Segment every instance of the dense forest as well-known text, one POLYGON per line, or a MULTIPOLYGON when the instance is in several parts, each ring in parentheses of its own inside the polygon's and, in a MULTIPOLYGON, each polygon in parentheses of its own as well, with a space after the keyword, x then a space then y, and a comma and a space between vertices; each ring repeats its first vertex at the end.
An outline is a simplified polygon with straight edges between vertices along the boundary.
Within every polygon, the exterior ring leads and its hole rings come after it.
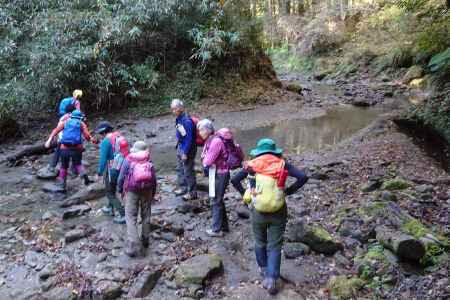
POLYGON ((16 116, 33 116, 47 110, 54 110, 56 102, 76 87, 84 89, 87 111, 104 110, 140 103, 152 108, 150 113, 158 112, 174 96, 195 102, 209 92, 204 85, 215 86, 225 70, 233 70, 245 79, 271 73, 260 69, 263 51, 269 54, 278 72, 299 71, 322 77, 350 76, 364 69, 370 69, 379 74, 400 78, 407 71, 413 78, 407 83, 424 88, 437 88, 445 93, 430 101, 417 115, 440 127, 449 122, 445 115, 448 108, 448 80, 450 72, 450 17, 448 11, 448 2, 436 0, 356 1, 303 1, 291 0, 214 1, 200 0, 178 1, 49 0, 14 1, 3 1, 0 10, 0 119, 3 124, 12 124, 16 116), (438 110, 439 117, 429 113, 438 110))

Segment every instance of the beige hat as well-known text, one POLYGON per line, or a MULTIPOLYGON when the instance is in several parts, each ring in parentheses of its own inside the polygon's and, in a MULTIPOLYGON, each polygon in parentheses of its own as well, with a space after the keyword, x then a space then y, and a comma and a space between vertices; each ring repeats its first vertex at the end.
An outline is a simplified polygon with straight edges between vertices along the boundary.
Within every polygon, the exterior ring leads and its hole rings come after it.
POLYGON ((134 153, 142 151, 147 151, 148 149, 148 145, 143 141, 138 141, 134 143, 133 146, 130 151, 132 153, 134 153))

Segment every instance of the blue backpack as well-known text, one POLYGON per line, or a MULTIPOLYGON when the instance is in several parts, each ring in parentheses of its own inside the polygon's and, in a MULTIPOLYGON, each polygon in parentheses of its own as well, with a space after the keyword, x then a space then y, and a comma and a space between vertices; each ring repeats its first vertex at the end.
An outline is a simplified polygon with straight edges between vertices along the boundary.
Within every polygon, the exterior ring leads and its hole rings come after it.
POLYGON ((75 105, 75 99, 73 97, 69 97, 67 98, 63 98, 65 99, 61 100, 59 107, 59 115, 60 117, 67 113, 66 112, 67 106, 71 105, 75 105))
POLYGON ((72 146, 80 145, 82 144, 81 129, 81 118, 71 117, 65 124, 61 140, 61 144, 72 146))

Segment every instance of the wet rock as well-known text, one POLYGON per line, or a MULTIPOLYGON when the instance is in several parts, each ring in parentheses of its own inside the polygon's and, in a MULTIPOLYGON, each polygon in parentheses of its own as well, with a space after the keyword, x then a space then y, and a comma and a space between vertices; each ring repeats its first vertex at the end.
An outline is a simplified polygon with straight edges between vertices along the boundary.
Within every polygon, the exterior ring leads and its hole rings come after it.
POLYGON ((91 207, 88 205, 74 205, 64 210, 62 215, 62 219, 65 220, 70 218, 79 216, 91 210, 91 207))
POLYGON ((163 232, 160 237, 164 240, 170 242, 175 242, 177 239, 174 233, 170 232, 163 232))
POLYGON ((48 166, 45 167, 40 169, 37 173, 37 177, 40 179, 54 179, 58 176, 58 172, 56 169, 52 170, 48 168, 48 166))
POLYGON ((327 287, 329 291, 331 299, 341 300, 342 299, 352 299, 356 297, 356 294, 365 284, 363 280, 358 278, 352 277, 348 278, 344 275, 341 276, 333 277, 329 280, 327 287))
POLYGON ((409 182, 406 181, 398 178, 394 179, 393 179, 385 181, 382 185, 382 189, 385 190, 391 190, 389 191, 398 190, 403 190, 409 188, 410 186, 409 182))
POLYGON ((41 218, 44 221, 49 220, 57 216, 56 215, 56 214, 52 212, 48 211, 44 213, 41 218))
POLYGON ((396 202, 397 200, 397 199, 396 195, 389 191, 383 191, 380 196, 383 201, 391 201, 396 202))
POLYGON ((369 181, 361 186, 361 191, 365 193, 371 192, 376 190, 381 187, 382 184, 383 183, 378 180, 369 180, 369 181))
POLYGON ((249 219, 250 217, 250 211, 248 207, 246 206, 240 205, 236 210, 237 216, 240 218, 245 219, 249 219))
POLYGON ((44 267, 39 274, 39 279, 43 281, 47 280, 47 279, 56 274, 56 270, 55 270, 54 266, 49 264, 44 267))
POLYGON ((321 227, 317 225, 308 225, 301 221, 297 221, 288 227, 289 228, 286 235, 287 240, 293 242, 300 242, 308 245, 313 250, 317 252, 322 253, 329 255, 333 254, 338 251, 343 249, 343 245, 339 242, 334 239, 326 230, 321 227))
POLYGON ((47 280, 42 282, 41 286, 41 290, 44 292, 46 292, 56 287, 58 283, 57 279, 54 277, 51 278, 47 280))
POLYGON ((434 187, 432 185, 422 184, 423 185, 419 185, 415 187, 415 190, 420 193, 430 193, 434 191, 434 187))
POLYGON ((376 103, 377 102, 372 99, 367 98, 363 98, 355 97, 351 102, 352 105, 360 107, 366 107, 375 105, 376 103))
POLYGON ((97 199, 102 197, 106 195, 105 186, 103 183, 94 183, 80 191, 75 194, 63 202, 60 206, 63 207, 68 207, 70 206, 82 204, 87 201, 97 199))
POLYGON ((122 288, 120 284, 116 282, 107 280, 103 280, 96 283, 93 298, 95 300, 102 300, 117 299, 122 293, 122 288))
POLYGON ((201 212, 202 210, 201 206, 195 203, 189 202, 182 202, 184 203, 180 203, 176 208, 176 211, 183 214, 192 213, 196 213, 194 214, 201 212))
POLYGON ((221 257, 215 254, 203 254, 190 258, 182 263, 179 267, 175 274, 175 280, 178 285, 182 286, 190 284, 195 284, 202 285, 206 279, 212 276, 221 272, 223 267, 221 257))
POLYGON ((306 245, 302 243, 286 243, 283 248, 284 253, 286 258, 290 259, 294 259, 304 255, 309 254, 310 250, 309 246, 306 245))
POLYGON ((44 192, 51 193, 65 193, 66 191, 61 185, 54 183, 47 183, 43 185, 42 189, 44 192))
POLYGON ((60 300, 73 300, 77 299, 77 295, 73 294, 71 289, 66 287, 57 287, 43 294, 42 297, 43 299, 60 300))
POLYGON ((94 233, 95 229, 91 226, 87 224, 81 224, 76 227, 76 228, 65 233, 65 241, 66 243, 70 243, 76 241, 80 239, 88 236, 94 233))
POLYGON ((130 289, 129 294, 134 297, 141 298, 146 296, 152 291, 162 274, 162 270, 158 270, 154 271, 145 271, 141 272, 134 282, 130 289))
POLYGON ((351 263, 345 256, 338 252, 334 256, 334 258, 337 264, 342 266, 345 267, 350 265, 351 263))
POLYGON ((32 268, 36 269, 38 271, 42 270, 47 263, 48 261, 47 257, 42 253, 40 253, 33 251, 26 251, 25 253, 24 260, 25 264, 32 268))

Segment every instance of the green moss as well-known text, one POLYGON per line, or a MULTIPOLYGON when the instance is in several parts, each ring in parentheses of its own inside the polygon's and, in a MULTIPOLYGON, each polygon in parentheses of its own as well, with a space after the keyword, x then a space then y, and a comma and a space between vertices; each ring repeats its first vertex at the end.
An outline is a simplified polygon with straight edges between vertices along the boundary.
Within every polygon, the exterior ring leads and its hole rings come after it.
POLYGON ((385 181, 382 186, 382 189, 387 190, 401 190, 406 189, 410 187, 410 183, 401 179, 390 179, 392 180, 385 181))
POLYGON ((383 246, 379 245, 376 245, 369 248, 368 251, 365 256, 366 259, 369 259, 381 261, 385 261, 386 259, 384 255, 384 250, 383 246))
POLYGON ((320 227, 312 227, 311 229, 315 236, 324 241, 332 241, 333 239, 331 235, 324 229, 320 227))
POLYGON ((331 299, 335 299, 339 300, 344 299, 351 299, 355 297, 358 290, 362 288, 365 282, 362 279, 353 277, 349 278, 343 275, 344 276, 339 276, 331 278, 328 284, 328 288, 330 292, 331 299))
POLYGON ((374 202, 370 202, 364 205, 358 209, 358 213, 365 218, 370 218, 383 215, 386 208, 388 204, 388 202, 382 201, 378 201, 374 202))
POLYGON ((421 223, 421 222, 416 219, 413 218, 407 222, 403 224, 402 229, 402 230, 416 238, 420 238, 431 232, 421 223))

